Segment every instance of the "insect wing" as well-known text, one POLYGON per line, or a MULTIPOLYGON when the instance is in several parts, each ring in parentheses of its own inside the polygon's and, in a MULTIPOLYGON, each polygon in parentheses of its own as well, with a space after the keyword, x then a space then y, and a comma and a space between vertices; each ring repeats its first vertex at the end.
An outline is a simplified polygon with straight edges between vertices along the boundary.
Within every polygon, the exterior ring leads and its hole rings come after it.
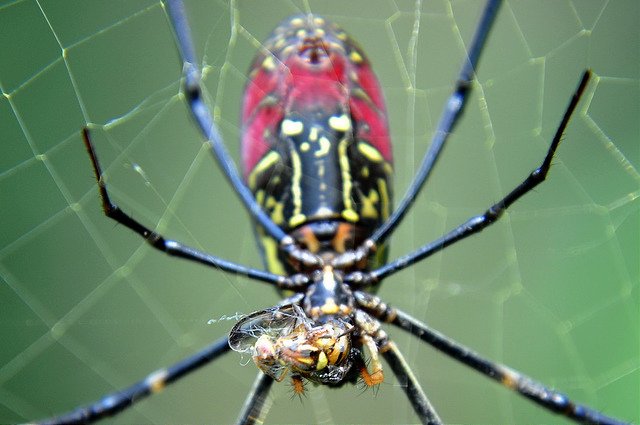
POLYGON ((253 353, 254 346, 259 338, 264 335, 270 336, 274 340, 281 336, 290 334, 295 328, 301 324, 309 324, 310 320, 306 316, 300 307, 296 305, 287 305, 287 306, 271 308, 255 312, 241 319, 231 330, 229 336, 229 345, 235 351, 243 353, 253 353))

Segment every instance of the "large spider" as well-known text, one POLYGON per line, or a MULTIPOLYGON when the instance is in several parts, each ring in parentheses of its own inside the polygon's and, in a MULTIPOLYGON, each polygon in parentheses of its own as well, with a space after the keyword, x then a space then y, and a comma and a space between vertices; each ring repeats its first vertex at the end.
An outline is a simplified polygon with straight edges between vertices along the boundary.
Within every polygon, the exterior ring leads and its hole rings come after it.
POLYGON ((380 90, 364 53, 342 30, 316 15, 293 16, 276 29, 253 64, 243 110, 243 179, 235 169, 201 94, 199 71, 181 1, 167 1, 184 63, 184 92, 193 115, 222 170, 254 220, 267 271, 245 267, 165 238, 122 211, 110 198, 88 130, 82 132, 96 176, 105 214, 143 237, 154 249, 274 286, 283 292, 283 300, 276 306, 253 313, 239 321, 229 334, 200 352, 172 366, 153 373, 131 387, 109 395, 95 403, 45 422, 51 423, 90 422, 116 413, 232 350, 250 353, 260 371, 237 421, 241 423, 259 422, 267 413, 264 402, 272 384, 290 375, 295 392, 304 393, 304 382, 333 386, 361 381, 368 386, 380 385, 384 377, 381 355, 401 384, 422 423, 438 424, 442 422, 401 353, 382 328, 383 321, 407 331, 437 349, 551 411, 583 423, 621 424, 511 369, 487 360, 398 309, 389 306, 371 292, 382 280, 491 225, 513 203, 544 180, 568 122, 588 82, 591 72, 585 71, 559 125, 542 164, 499 201, 441 237, 387 264, 385 243, 402 220, 430 174, 465 105, 481 52, 501 2, 488 1, 454 90, 416 177, 396 209, 391 211, 391 149, 380 90))

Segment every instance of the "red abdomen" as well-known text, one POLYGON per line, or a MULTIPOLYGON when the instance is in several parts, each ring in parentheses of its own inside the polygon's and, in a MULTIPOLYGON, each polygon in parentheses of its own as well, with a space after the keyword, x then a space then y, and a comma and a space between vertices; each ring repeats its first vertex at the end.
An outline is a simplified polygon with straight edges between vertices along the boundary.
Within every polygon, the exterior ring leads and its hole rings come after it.
MULTIPOLYGON (((388 217, 391 206, 392 156, 385 105, 378 82, 364 53, 342 29, 318 16, 308 15, 291 17, 278 26, 257 55, 251 67, 242 107, 242 165, 244 178, 258 201, 276 224, 295 237, 299 244, 314 252, 342 252, 359 244, 388 217)), ((258 229, 261 247, 269 269, 275 272, 285 272, 278 262, 273 242, 258 229)))
POLYGON ((259 51, 250 69, 249 81, 245 89, 242 111, 242 167, 245 178, 269 149, 277 143, 278 127, 286 114, 300 107, 320 102, 327 107, 338 105, 348 108, 358 130, 356 137, 366 141, 379 151, 387 162, 393 162, 384 100, 376 77, 366 57, 360 48, 342 29, 320 17, 310 15, 291 17, 279 25, 264 44, 265 51, 259 51), (307 34, 301 38, 298 34, 302 29, 307 34))

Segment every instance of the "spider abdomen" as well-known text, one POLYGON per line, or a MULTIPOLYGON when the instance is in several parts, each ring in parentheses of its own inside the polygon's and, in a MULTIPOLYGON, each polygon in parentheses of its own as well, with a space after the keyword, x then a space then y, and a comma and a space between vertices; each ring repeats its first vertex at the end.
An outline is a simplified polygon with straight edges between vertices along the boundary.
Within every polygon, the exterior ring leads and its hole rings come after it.
MULTIPOLYGON (((245 92, 242 114, 242 161, 245 179, 259 203, 277 225, 292 235, 298 244, 312 252, 330 256, 359 246, 389 215, 392 198, 391 182, 392 158, 386 111, 380 87, 363 52, 342 29, 315 15, 291 17, 278 26, 254 60, 245 92)), ((267 266, 273 273, 288 274, 295 272, 277 252, 275 241, 258 229, 260 246, 267 266)), ((379 256, 373 259, 376 264, 382 262, 385 250, 381 248, 379 256)))

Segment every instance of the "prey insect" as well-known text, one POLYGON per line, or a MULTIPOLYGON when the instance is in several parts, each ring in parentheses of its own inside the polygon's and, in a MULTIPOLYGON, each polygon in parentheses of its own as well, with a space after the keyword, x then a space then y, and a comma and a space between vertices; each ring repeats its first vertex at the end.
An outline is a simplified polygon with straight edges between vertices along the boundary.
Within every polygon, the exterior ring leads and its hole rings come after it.
POLYGON ((337 387, 360 380, 370 387, 385 381, 382 357, 400 382, 420 422, 439 425, 442 421, 397 346, 388 336, 381 323, 397 326, 468 366, 551 411, 583 423, 616 424, 622 423, 572 400, 507 367, 485 359, 400 310, 390 306, 372 292, 382 280, 493 224, 511 204, 544 181, 566 126, 587 85, 591 72, 584 72, 541 165, 499 201, 441 237, 396 260, 387 263, 387 241, 409 209, 427 179, 464 108, 480 56, 501 2, 492 0, 487 3, 454 90, 421 167, 398 207, 393 211, 391 187, 393 160, 385 107, 380 87, 363 50, 340 28, 313 14, 291 17, 278 26, 252 64, 242 112, 242 177, 227 153, 201 93, 199 72, 183 6, 180 1, 167 1, 184 64, 184 93, 195 119, 222 170, 252 218, 267 271, 251 268, 211 255, 164 237, 121 210, 110 198, 94 146, 86 129, 82 133, 96 175, 104 214, 143 237, 152 247, 172 255, 272 285, 284 294, 281 304, 251 314, 240 320, 227 336, 174 366, 155 372, 132 386, 45 423, 91 422, 116 413, 232 350, 250 354, 260 371, 238 419, 238 423, 256 423, 266 416, 265 400, 273 382, 290 376, 297 392, 304 392, 304 382, 337 387))
POLYGON ((353 355, 350 342, 350 334, 356 329, 346 321, 337 320, 319 325, 313 322, 298 305, 293 304, 283 307, 264 310, 254 313, 243 319, 231 330, 229 341, 230 346, 234 351, 251 353, 256 365, 267 375, 279 382, 286 377, 287 372, 291 372, 294 377, 294 391, 302 392, 304 387, 301 375, 318 382, 341 382, 349 370, 345 365, 347 356, 353 355))

